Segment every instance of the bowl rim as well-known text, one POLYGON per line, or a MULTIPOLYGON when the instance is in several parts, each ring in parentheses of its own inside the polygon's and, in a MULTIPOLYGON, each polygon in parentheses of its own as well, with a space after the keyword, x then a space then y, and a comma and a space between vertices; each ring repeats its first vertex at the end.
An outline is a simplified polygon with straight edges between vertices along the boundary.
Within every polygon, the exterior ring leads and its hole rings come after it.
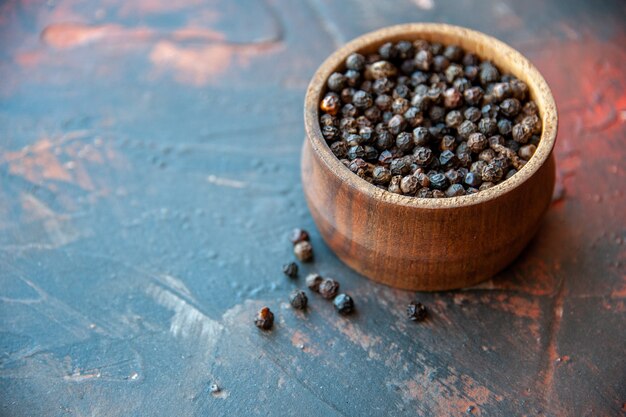
MULTIPOLYGON (((557 108, 549 86, 535 66, 519 52, 504 42, 478 31, 458 26, 439 23, 410 23, 391 26, 367 33, 352 40, 331 54, 316 71, 308 86, 305 98, 304 115, 306 138, 314 151, 330 171, 337 175, 344 184, 374 199, 388 203, 418 208, 431 209, 453 208, 477 205, 500 197, 514 190, 534 175, 550 157, 555 144, 558 125, 557 108), (493 51, 493 55, 514 61, 515 71, 510 71, 516 76, 522 72, 526 73, 527 84, 534 94, 534 102, 541 101, 540 114, 542 121, 542 131, 537 149, 526 165, 510 178, 488 189, 470 195, 442 198, 422 198, 397 194, 379 188, 352 173, 331 151, 323 137, 319 123, 319 101, 329 75, 341 66, 350 53, 362 50, 374 44, 379 44, 389 39, 397 38, 408 34, 415 36, 433 34, 437 36, 451 36, 459 39, 466 38, 493 51)), ((481 57, 481 53, 470 48, 469 51, 481 57)), ((501 67, 497 59, 492 59, 496 66, 501 67)))

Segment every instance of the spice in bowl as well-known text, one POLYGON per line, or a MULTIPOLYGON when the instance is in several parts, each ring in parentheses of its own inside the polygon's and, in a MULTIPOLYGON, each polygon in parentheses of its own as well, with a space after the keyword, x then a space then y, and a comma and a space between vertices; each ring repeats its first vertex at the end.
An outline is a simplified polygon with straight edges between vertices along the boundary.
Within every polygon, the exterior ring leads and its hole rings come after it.
POLYGON ((509 179, 523 167, 534 154, 540 139, 542 124, 537 105, 531 100, 527 84, 511 75, 504 74, 494 64, 456 46, 417 40, 384 43, 376 52, 368 55, 353 53, 346 58, 343 72, 332 72, 326 83, 327 91, 320 103, 320 127, 324 138, 333 153, 350 171, 376 186, 393 193, 422 198, 456 197, 479 192, 509 179))

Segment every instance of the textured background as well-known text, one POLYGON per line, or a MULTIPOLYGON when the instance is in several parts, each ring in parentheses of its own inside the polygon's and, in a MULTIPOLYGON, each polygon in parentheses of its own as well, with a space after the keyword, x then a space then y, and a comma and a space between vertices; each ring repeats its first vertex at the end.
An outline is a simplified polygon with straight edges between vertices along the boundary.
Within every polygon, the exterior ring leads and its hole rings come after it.
POLYGON ((0 6, 0 416, 270 415, 609 416, 626 415, 626 284, 625 263, 626 5, 620 1, 408 0, 398 2, 307 0, 209 0, 1 1, 0 6), (538 66, 553 89, 561 114, 556 154, 559 176, 555 199, 536 238, 516 263, 495 278, 471 290, 416 295, 432 309, 432 320, 418 325, 404 320, 404 307, 415 295, 373 284, 344 267, 323 244, 307 211, 299 181, 299 152, 303 136, 302 103, 307 82, 319 64, 336 47, 359 34, 391 24, 415 21, 440 21, 471 27, 495 36, 518 48, 538 66), (299 314, 286 305, 286 294, 304 281, 288 281, 279 268, 293 256, 285 234, 295 225, 311 230, 317 261, 304 269, 334 276, 357 302, 358 314, 339 319, 329 304, 312 295, 309 313, 299 314), (278 316, 274 331, 262 334, 251 323, 256 309, 268 304, 278 316), (218 395, 208 391, 213 382, 224 388, 218 395))

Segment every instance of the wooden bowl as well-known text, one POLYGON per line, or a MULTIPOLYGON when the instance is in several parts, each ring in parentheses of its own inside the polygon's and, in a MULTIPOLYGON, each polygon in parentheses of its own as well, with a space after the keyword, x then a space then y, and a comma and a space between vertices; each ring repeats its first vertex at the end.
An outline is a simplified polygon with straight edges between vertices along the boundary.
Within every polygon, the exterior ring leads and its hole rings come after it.
POLYGON ((304 113, 306 133, 302 154, 302 182, 308 205, 323 238, 340 259, 357 271, 375 281, 403 289, 433 291, 471 286, 494 275, 515 259, 539 228, 540 221, 550 204, 555 178, 555 165, 552 153, 557 131, 557 109, 548 85, 535 67, 521 54, 506 44, 482 33, 459 27, 442 24, 405 24, 382 29, 362 36, 350 42, 330 56, 315 73, 307 90, 304 113), (534 156, 517 174, 500 184, 475 194, 451 198, 425 199, 394 194, 371 185, 351 172, 333 155, 320 132, 318 105, 325 92, 325 82, 332 72, 344 69, 345 58, 352 52, 371 53, 387 41, 412 40, 420 38, 445 44, 456 44, 482 58, 492 60, 503 72, 513 74, 527 84, 532 97, 539 109, 543 124, 541 139, 534 156))

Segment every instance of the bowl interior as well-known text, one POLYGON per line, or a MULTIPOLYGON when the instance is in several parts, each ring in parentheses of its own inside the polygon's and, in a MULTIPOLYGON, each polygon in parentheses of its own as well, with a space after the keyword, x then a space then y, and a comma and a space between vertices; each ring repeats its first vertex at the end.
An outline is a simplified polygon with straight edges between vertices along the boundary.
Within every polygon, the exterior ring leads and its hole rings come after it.
POLYGON ((556 139, 557 123, 557 112, 553 97, 547 83, 536 68, 524 56, 508 45, 483 33, 452 25, 429 23, 417 23, 393 26, 369 33, 353 40, 332 54, 319 68, 312 79, 308 88, 305 101, 305 129, 313 149, 330 170, 350 186, 358 189, 374 198, 391 203, 428 208, 458 207, 476 204, 495 198, 514 189, 534 174, 550 156, 556 139), (538 106, 543 125, 540 141, 535 153, 526 165, 512 177, 493 187, 474 194, 457 197, 432 199, 412 197, 395 194, 378 188, 350 172, 332 153, 322 136, 319 124, 319 103, 326 90, 326 81, 332 72, 345 70, 345 58, 355 51, 364 54, 375 52, 382 43, 421 39, 446 45, 455 44, 485 60, 490 60, 504 73, 512 74, 527 84, 531 97, 538 106))

